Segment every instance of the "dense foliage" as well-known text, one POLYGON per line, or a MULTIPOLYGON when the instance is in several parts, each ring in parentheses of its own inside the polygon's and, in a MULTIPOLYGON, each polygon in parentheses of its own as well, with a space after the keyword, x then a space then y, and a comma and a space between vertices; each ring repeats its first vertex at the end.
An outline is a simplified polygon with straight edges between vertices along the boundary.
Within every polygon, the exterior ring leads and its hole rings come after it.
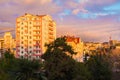
MULTIPOLYGON (((111 80, 111 68, 109 62, 109 58, 106 56, 108 55, 100 54, 97 53, 103 53, 103 51, 98 52, 94 51, 94 55, 92 55, 84 60, 86 61, 84 63, 75 61, 72 57, 73 54, 76 54, 76 52, 74 52, 71 46, 66 43, 66 40, 63 36, 62 38, 58 38, 53 42, 49 44, 46 45, 47 49, 43 56, 42 57, 44 60, 44 62, 39 61, 35 60, 20 59, 16 59, 9 51, 5 52, 4 58, 0 59, 0 80, 111 80)), ((89 56, 88 54, 87 56, 89 56)))
POLYGON ((43 56, 43 57, 45 60, 45 68, 47 75, 48 79, 51 80, 88 80, 90 79, 90 75, 88 71, 87 72, 87 68, 85 68, 84 64, 76 62, 72 57, 73 54, 77 54, 72 50, 71 46, 67 45, 66 40, 65 42, 65 38, 60 38, 56 39, 53 43, 47 45, 48 49, 47 50, 43 56))
POLYGON ((44 66, 41 64, 37 60, 33 60, 31 61, 32 60, 23 59, 19 59, 13 58, 15 57, 11 54, 9 53, 11 52, 5 52, 4 58, 0 60, 0 80, 45 80, 45 77, 44 77, 42 69, 40 69, 44 66))
POLYGON ((108 56, 104 54, 100 54, 96 53, 96 54, 90 56, 89 60, 86 62, 86 65, 91 73, 91 74, 93 78, 93 80, 111 80, 111 75, 112 77, 111 72, 112 72, 111 65, 110 65, 108 56))

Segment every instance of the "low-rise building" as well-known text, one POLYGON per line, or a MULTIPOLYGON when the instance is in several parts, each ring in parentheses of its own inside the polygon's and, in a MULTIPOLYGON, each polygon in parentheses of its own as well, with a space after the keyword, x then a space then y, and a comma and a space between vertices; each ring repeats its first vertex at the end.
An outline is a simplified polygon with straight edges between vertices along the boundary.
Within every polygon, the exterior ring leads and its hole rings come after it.
POLYGON ((73 58, 78 61, 81 62, 83 61, 83 43, 79 37, 69 36, 65 36, 66 40, 66 41, 68 44, 69 45, 70 45, 77 54, 73 55, 73 58))
POLYGON ((4 52, 8 50, 12 53, 15 54, 15 44, 16 46, 15 42, 15 38, 14 40, 10 32, 6 32, 3 37, 0 38, 0 56, 2 56, 4 52))

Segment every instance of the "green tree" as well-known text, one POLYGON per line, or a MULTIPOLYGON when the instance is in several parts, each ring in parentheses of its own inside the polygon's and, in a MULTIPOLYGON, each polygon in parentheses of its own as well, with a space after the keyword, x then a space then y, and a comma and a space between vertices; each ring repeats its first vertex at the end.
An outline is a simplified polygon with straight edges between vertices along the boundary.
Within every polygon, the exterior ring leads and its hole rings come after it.
POLYGON ((109 61, 108 56, 104 54, 96 54, 98 53, 95 54, 90 56, 89 60, 86 62, 86 64, 88 68, 91 73, 92 77, 93 75, 93 80, 111 80, 111 67, 109 61))
POLYGON ((87 71, 88 70, 84 68, 86 67, 81 67, 82 64, 77 63, 73 58, 72 60, 72 55, 75 54, 76 54, 72 49, 72 47, 68 45, 67 46, 66 39, 64 37, 62 38, 58 38, 52 43, 45 46, 47 46, 47 50, 43 56, 42 57, 44 60, 45 58, 45 68, 48 79, 49 80, 81 80, 79 79, 84 80, 88 80, 87 76, 90 75, 86 73, 87 71))
POLYGON ((1 75, 0 76, 0 80, 46 80, 46 77, 45 76, 42 67, 43 69, 43 65, 40 61, 34 60, 20 59, 18 59, 14 58, 14 56, 8 52, 6 52, 4 57, 5 58, 1 59, 0 64, 0 71, 1 75), (3 79, 2 77, 3 75, 3 79))

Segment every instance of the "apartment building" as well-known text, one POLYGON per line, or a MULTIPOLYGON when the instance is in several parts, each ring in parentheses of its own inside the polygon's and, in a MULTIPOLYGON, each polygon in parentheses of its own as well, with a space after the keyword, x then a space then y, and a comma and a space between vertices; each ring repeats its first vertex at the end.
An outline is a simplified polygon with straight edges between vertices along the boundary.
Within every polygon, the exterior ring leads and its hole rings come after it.
POLYGON ((53 21, 51 16, 47 15, 34 15, 26 13, 24 14, 26 15, 21 16, 16 19, 16 57, 27 58, 32 58, 39 59, 40 57, 46 50, 45 44, 51 43, 51 42, 55 40, 56 36, 56 23, 53 21))
POLYGON ((13 38, 11 33, 9 32, 5 32, 4 36, 0 38, 0 53, 1 55, 0 56, 2 56, 4 52, 9 50, 9 51, 15 55, 15 47, 16 43, 15 45, 15 39, 13 38))
POLYGON ((70 45, 77 54, 73 55, 73 58, 78 61, 81 62, 83 62, 83 43, 79 37, 69 36, 65 36, 67 44, 70 45))

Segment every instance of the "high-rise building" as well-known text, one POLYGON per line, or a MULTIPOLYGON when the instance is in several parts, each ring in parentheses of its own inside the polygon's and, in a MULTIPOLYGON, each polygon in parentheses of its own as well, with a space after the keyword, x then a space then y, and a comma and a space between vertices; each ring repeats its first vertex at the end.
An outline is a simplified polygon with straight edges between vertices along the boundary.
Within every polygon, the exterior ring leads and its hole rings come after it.
POLYGON ((78 54, 73 55, 73 58, 78 61, 81 62, 83 61, 83 43, 79 37, 69 36, 65 36, 67 44, 71 46, 75 53, 76 52, 78 54))
POLYGON ((26 14, 22 16, 17 18, 16 21, 16 55, 17 53, 16 57, 21 57, 34 58, 38 59, 46 50, 45 44, 47 44, 53 41, 54 41, 54 40, 56 37, 56 25, 54 21, 52 20, 51 16, 47 15, 37 15, 27 14, 26 12, 26 14))

